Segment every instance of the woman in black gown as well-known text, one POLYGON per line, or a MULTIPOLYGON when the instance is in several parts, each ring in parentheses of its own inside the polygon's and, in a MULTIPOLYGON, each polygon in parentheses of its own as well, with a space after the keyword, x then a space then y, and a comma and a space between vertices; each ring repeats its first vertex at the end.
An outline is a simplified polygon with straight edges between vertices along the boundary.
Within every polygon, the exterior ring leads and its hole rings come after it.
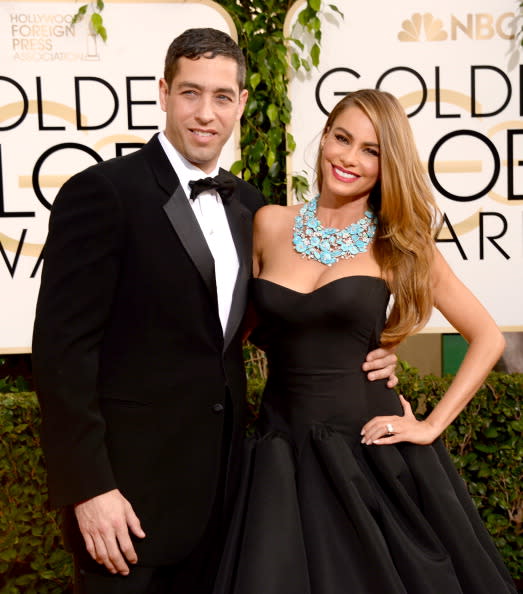
POLYGON ((468 403, 503 350, 503 338, 489 314, 452 272, 433 244, 438 212, 421 167, 406 115, 394 96, 375 90, 361 90, 344 97, 330 114, 322 135, 317 165, 319 197, 303 205, 284 207, 272 205, 262 208, 255 218, 253 301, 260 322, 255 334, 268 353, 269 375, 255 438, 248 441, 242 489, 237 502, 215 590, 219 594, 514 594, 515 587, 439 437, 468 403), (393 345, 423 326, 435 305, 470 344, 467 355, 446 395, 424 420, 416 420, 408 403, 382 382, 368 382, 359 363, 377 345, 393 345), (385 317, 391 293, 395 301, 385 317))

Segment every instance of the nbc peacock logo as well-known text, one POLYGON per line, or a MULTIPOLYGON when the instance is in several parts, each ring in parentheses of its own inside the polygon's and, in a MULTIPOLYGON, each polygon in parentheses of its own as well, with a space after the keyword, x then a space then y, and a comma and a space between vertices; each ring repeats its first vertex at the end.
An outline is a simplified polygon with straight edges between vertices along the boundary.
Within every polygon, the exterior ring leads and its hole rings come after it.
POLYGON ((416 13, 409 19, 403 21, 402 26, 402 30, 398 34, 398 40, 406 42, 418 42, 424 39, 427 41, 442 41, 447 40, 449 34, 444 30, 442 20, 434 17, 431 13, 422 14, 416 13))
POLYGON ((402 42, 429 42, 454 41, 463 39, 476 40, 490 40, 495 39, 514 40, 518 29, 517 16, 512 11, 497 15, 489 13, 468 13, 464 15, 457 16, 453 14, 449 15, 446 24, 442 19, 434 17, 431 13, 414 13, 409 19, 402 21, 402 29, 397 36, 398 40, 402 42))

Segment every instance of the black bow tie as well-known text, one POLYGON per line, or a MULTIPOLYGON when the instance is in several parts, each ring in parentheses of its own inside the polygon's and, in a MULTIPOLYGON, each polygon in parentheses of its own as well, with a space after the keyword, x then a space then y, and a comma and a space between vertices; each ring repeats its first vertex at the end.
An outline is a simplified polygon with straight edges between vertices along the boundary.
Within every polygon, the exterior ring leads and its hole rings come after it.
POLYGON ((228 202, 232 195, 235 187, 235 180, 231 175, 222 172, 213 178, 209 177, 202 179, 188 182, 191 189, 190 199, 193 200, 202 192, 210 190, 216 190, 220 195, 223 202, 228 202))

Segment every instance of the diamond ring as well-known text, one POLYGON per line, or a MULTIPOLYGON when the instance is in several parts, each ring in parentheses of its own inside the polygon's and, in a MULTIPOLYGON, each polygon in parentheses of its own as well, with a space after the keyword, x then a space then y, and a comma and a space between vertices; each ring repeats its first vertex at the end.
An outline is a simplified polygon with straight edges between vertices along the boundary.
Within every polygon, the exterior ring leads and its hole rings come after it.
POLYGON ((393 425, 389 423, 387 424, 386 425, 386 429, 389 435, 392 435, 394 432, 393 425))

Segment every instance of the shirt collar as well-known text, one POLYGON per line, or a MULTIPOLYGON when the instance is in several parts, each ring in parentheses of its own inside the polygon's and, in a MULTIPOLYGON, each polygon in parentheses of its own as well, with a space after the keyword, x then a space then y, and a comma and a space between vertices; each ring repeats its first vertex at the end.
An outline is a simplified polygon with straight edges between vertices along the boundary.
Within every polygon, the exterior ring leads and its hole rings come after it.
POLYGON ((218 164, 212 172, 207 173, 189 162, 170 142, 162 130, 158 136, 160 143, 179 179, 179 181, 187 197, 190 196, 189 182, 192 181, 215 176, 220 172, 218 164))

